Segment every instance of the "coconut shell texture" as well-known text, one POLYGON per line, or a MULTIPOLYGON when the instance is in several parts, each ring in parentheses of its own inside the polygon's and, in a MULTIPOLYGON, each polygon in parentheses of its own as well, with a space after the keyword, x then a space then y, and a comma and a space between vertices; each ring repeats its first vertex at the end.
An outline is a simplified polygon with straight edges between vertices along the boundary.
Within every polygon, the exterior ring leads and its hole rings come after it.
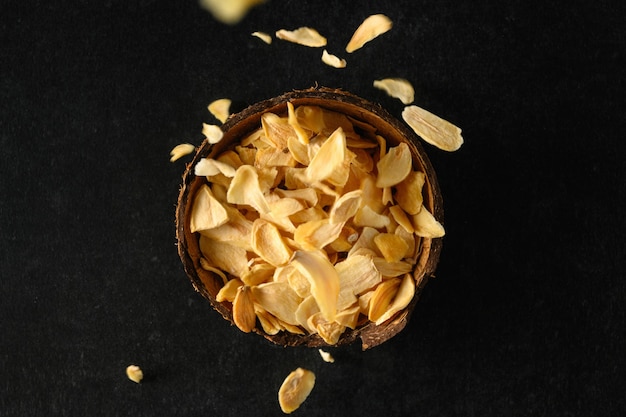
MULTIPOLYGON (((195 289, 202 294, 223 317, 232 323, 232 304, 216 302, 215 296, 224 283, 220 277, 200 267, 201 254, 197 235, 189 231, 189 221, 193 198, 198 189, 206 182, 205 178, 194 176, 194 167, 201 158, 214 157, 238 143, 240 139, 260 127, 261 115, 266 112, 286 114, 288 101, 295 106, 313 105, 344 114, 374 126, 379 134, 384 137, 389 145, 394 146, 401 142, 407 143, 413 156, 413 164, 426 174, 423 203, 439 222, 443 224, 443 202, 435 172, 416 134, 407 126, 378 105, 342 90, 319 87, 303 90, 296 90, 255 104, 230 117, 222 126, 224 137, 219 143, 212 145, 205 140, 187 166, 183 176, 176 211, 176 232, 179 254, 185 270, 195 289)), ((347 328, 336 345, 348 345, 360 338, 363 350, 379 345, 399 333, 406 325, 424 286, 434 273, 438 262, 442 246, 442 238, 422 238, 422 250, 413 274, 417 286, 415 295, 408 307, 386 322, 379 325, 369 322, 353 330, 347 328)), ((269 336, 258 326, 253 330, 273 343, 284 346, 302 346, 317 347, 328 346, 319 335, 299 335, 283 332, 269 336)))

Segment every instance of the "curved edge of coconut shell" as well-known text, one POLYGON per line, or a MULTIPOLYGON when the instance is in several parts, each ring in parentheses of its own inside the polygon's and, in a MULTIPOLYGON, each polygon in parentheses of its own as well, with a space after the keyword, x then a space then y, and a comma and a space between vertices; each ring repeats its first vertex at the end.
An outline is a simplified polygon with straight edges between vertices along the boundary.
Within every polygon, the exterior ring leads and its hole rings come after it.
MULTIPOLYGON (((220 142, 214 145, 205 140, 198 149, 193 159, 186 167, 177 203, 175 218, 178 250, 184 269, 196 291, 209 300, 214 309, 232 324, 233 320, 230 304, 216 301, 215 296, 223 284, 222 279, 201 267, 199 263, 200 253, 196 237, 188 231, 187 222, 192 205, 188 203, 189 199, 202 184, 202 180, 195 177, 193 167, 202 158, 214 156, 226 150, 231 144, 259 127, 262 114, 267 112, 286 113, 286 103, 291 102, 295 105, 315 105, 343 113, 372 125, 380 131, 380 126, 389 127, 382 132, 386 139, 395 142, 405 139, 412 151, 415 161, 426 173, 427 194, 424 202, 437 220, 443 224, 443 201, 435 171, 416 134, 407 126, 379 105, 368 101, 343 90, 323 87, 316 87, 303 90, 296 90, 256 103, 233 115, 221 126, 225 136, 220 142)), ((360 337, 363 350, 377 346, 393 337, 405 328, 424 286, 434 273, 442 250, 442 238, 421 240, 422 253, 416 267, 422 270, 413 276, 416 280, 416 293, 409 306, 384 323, 377 325, 371 322, 355 329, 346 329, 335 346, 351 344, 360 337)), ((253 331, 275 344, 285 346, 323 347, 328 345, 318 334, 300 335, 282 332, 272 336, 256 327, 253 331)))

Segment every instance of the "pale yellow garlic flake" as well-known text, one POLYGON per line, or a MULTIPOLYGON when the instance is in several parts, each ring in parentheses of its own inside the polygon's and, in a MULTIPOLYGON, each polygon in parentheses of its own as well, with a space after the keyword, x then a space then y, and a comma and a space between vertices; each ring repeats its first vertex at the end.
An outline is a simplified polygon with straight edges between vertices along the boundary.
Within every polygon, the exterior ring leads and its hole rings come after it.
POLYGON ((343 310, 337 312, 335 322, 344 327, 349 328, 354 330, 357 326, 359 321, 360 312, 360 308, 357 301, 352 306, 343 310))
POLYGON ((392 301, 384 313, 378 317, 378 318, 375 322, 376 325, 380 325, 394 316, 398 312, 404 310, 409 305, 415 294, 415 283, 410 274, 405 274, 392 301))
POLYGON ((414 101, 414 89, 412 85, 408 80, 401 78, 384 78, 386 79, 376 80, 373 82, 373 86, 386 92, 390 96, 399 99, 403 104, 408 105, 414 101))
POLYGON ((413 264, 405 261, 389 262, 382 257, 374 257, 373 260, 375 265, 377 269, 383 276, 388 277, 397 277, 409 273, 413 270, 413 264))
POLYGON ((401 115, 405 121, 415 132, 418 135, 428 143, 437 147, 445 151, 455 151, 459 149, 464 142, 461 133, 461 129, 449 122, 433 114, 426 110, 414 105, 405 107, 401 115))
POLYGON ((329 345, 334 345, 338 342, 341 335, 347 327, 335 321, 328 321, 321 312, 315 314, 308 319, 308 323, 309 327, 315 328, 320 337, 329 345))
POLYGON ((299 244, 304 249, 321 249, 335 240, 340 236, 344 225, 343 223, 331 223, 329 219, 325 218, 324 219, 311 221, 300 224, 295 230, 293 238, 295 242, 299 244))
POLYGON ((406 178, 395 186, 396 190, 395 199, 399 206, 409 215, 417 214, 421 209, 423 202, 422 189, 425 183, 425 174, 421 171, 410 171, 406 178))
POLYGON ((276 269, 277 268, 268 263, 262 263, 251 266, 248 272, 241 276, 241 280, 245 285, 252 286, 258 285, 270 281, 276 269))
POLYGON ((305 130, 300 124, 299 120, 296 114, 294 106, 291 102, 287 102, 288 111, 288 115, 287 122, 294 130, 300 143, 303 145, 308 145, 310 133, 305 130))
POLYGON ((281 29, 276 32, 276 37, 280 39, 310 47, 324 47, 327 43, 327 39, 319 33, 316 29, 308 27, 301 27, 292 31, 281 29))
POLYGON ((264 260, 271 265, 278 266, 286 264, 292 256, 292 251, 286 243, 279 230, 274 224, 262 219, 258 219, 254 221, 251 233, 251 245, 254 251, 264 260))
POLYGON ((237 169, 236 173, 231 182, 227 195, 228 202, 232 204, 244 204, 255 208, 260 213, 266 213, 270 211, 270 208, 261 189, 259 180, 259 176, 255 168, 249 165, 243 165, 237 169))
POLYGON ((318 199, 318 195, 313 188, 309 188, 289 190, 285 190, 280 188, 277 188, 273 191, 282 198, 294 199, 300 202, 308 207, 308 208, 316 206, 318 199))
POLYGON ((412 168, 412 158, 410 150, 407 144, 403 142, 398 145, 390 148, 386 154, 378 161, 377 165, 378 175, 376 181, 376 186, 381 188, 393 186, 403 181, 409 174, 412 168))
POLYGON ((288 149, 288 141, 290 137, 297 136, 293 128, 289 123, 287 118, 281 117, 268 111, 261 116, 261 120, 263 135, 261 139, 266 141, 280 151, 288 149))
POLYGON ((210 124, 203 123, 203 127, 202 132, 204 136, 205 136, 209 143, 214 144, 220 142, 223 137, 224 132, 222 130, 219 126, 210 124))
POLYGON ((334 359, 332 355, 328 352, 323 350, 324 349, 318 349, 318 351, 323 360, 328 363, 334 363, 334 359))
POLYGON ((318 251, 307 251, 299 250, 294 253, 291 263, 308 279, 311 285, 311 293, 315 299, 319 307, 321 312, 326 320, 333 321, 336 314, 336 306, 340 288, 339 276, 333 265, 323 253, 318 251))
POLYGON ((304 275, 296 268, 292 265, 288 265, 289 267, 284 268, 288 270, 287 275, 287 281, 297 294, 304 299, 310 296, 310 290, 311 286, 308 278, 304 275))
POLYGON ((382 282, 374 291, 370 300, 369 307, 368 317, 370 321, 375 322, 383 315, 388 308, 396 294, 401 281, 399 278, 393 278, 382 282))
POLYGON ((304 128, 312 132, 319 133, 323 131, 326 127, 326 124, 324 120, 324 115, 325 111, 318 106, 306 105, 298 106, 295 110, 296 116, 300 125, 304 128))
POLYGON ((247 286, 240 286, 237 290, 236 295, 233 301, 233 306, 232 311, 233 321, 240 330, 246 333, 252 332, 256 325, 256 316, 251 288, 247 286))
POLYGON ((247 253, 246 249, 236 246, 226 242, 221 242, 213 240, 200 234, 199 244, 201 252, 210 264, 236 277, 244 275, 249 269, 247 253))
POLYGON ((281 410, 288 415, 299 408, 309 395, 314 387, 315 383, 315 374, 308 370, 302 368, 298 368, 286 377, 281 386, 278 393, 278 399, 281 410))
POLYGON ((201 186, 195 196, 192 209, 192 214, 190 220, 190 229, 192 233, 194 232, 216 228, 228 222, 228 214, 222 203, 215 198, 209 187, 206 184, 201 186))
POLYGON ((234 25, 240 22, 245 16, 251 8, 266 1, 264 0, 200 0, 200 5, 211 13, 215 19, 225 24, 234 25))
POLYGON ((264 32, 258 31, 256 31, 251 34, 251 35, 260 39, 268 45, 272 43, 272 36, 264 32))
POLYGON ((390 222, 390 218, 388 216, 378 213, 374 210, 367 204, 359 209, 355 215, 353 220, 355 225, 362 227, 381 228, 388 226, 390 222))
POLYGON ((340 290, 337 305, 337 310, 342 310, 353 304, 356 300, 356 296, 378 285, 382 281, 382 276, 374 264, 372 256, 362 255, 353 255, 340 262, 335 265, 340 283, 340 290))
POLYGON ((305 204, 301 201, 295 198, 286 197, 282 197, 268 202, 271 214, 273 218, 284 218, 292 215, 306 208, 305 204))
POLYGON ((226 98, 221 98, 223 99, 218 99, 212 102, 208 105, 208 109, 211 114, 222 123, 224 124, 230 115, 230 108, 232 101, 226 98))
POLYGON ((144 377, 143 372, 139 366, 135 365, 129 365, 126 369, 127 378, 136 383, 140 383, 144 377))
POLYGON ((374 237, 374 242, 386 261, 391 263, 401 261, 408 253, 409 246, 402 237, 389 233, 382 233, 374 237))
POLYGON ((389 207, 389 212, 395 221, 400 226, 409 233, 413 235, 414 229, 413 225, 411 220, 405 211, 398 205, 393 206, 389 207))
POLYGON ((176 146, 170 151, 170 162, 174 162, 182 157, 192 153, 195 151, 195 146, 191 144, 187 143, 183 143, 176 146))
POLYGON ((297 136, 292 136, 287 139, 287 147, 293 159, 299 163, 303 165, 309 165, 310 161, 310 157, 308 153, 308 138, 306 144, 300 141, 297 136))
POLYGON ((232 150, 229 150, 222 153, 215 159, 218 161, 228 165, 236 169, 242 165, 245 165, 238 153, 232 150))
POLYGON ((403 227, 397 227, 394 233, 401 238, 406 242, 408 247, 406 255, 406 260, 412 263, 415 263, 417 254, 415 250, 420 248, 419 241, 422 238, 415 235, 413 230, 411 226, 410 231, 403 227))
POLYGON ((270 282, 251 287, 252 295, 255 302, 268 312, 277 318, 292 325, 298 325, 296 318, 295 313, 302 299, 290 286, 287 282, 270 282))
POLYGON ((230 178, 234 177, 236 170, 235 168, 228 164, 214 159, 206 158, 202 158, 197 163, 194 168, 194 174, 197 176, 214 176, 220 174, 230 178))
POLYGON ((329 219, 330 223, 344 223, 351 219, 357 212, 362 202, 362 190, 354 190, 346 193, 336 200, 331 209, 329 215, 329 219))
POLYGON ((221 302, 227 301, 232 303, 235 299, 239 288, 245 284, 239 279, 235 278, 226 282, 226 284, 220 289, 216 295, 216 301, 221 302))
POLYGON ((314 315, 320 312, 319 306, 311 294, 303 299, 296 310, 295 315, 297 321, 300 326, 307 330, 308 334, 313 334, 318 331, 314 328, 309 327, 308 319, 314 315))
POLYGON ((355 241, 353 246, 348 253, 348 257, 355 256, 359 250, 363 249, 371 252, 375 255, 380 255, 373 240, 375 236, 381 233, 375 228, 367 226, 363 227, 357 240, 355 241))
POLYGON ((255 309, 257 317, 259 321, 264 332, 269 335, 275 335, 282 331, 283 329, 278 319, 258 305, 259 304, 255 304, 255 309))
POLYGON ((337 68, 345 68, 347 64, 346 60, 342 59, 335 55, 329 53, 325 49, 322 54, 322 59, 321 57, 322 62, 332 67, 337 68))
POLYGON ((414 229, 414 233, 419 236, 430 238, 434 238, 443 237, 445 234, 445 230, 442 224, 436 220, 432 214, 424 207, 415 215, 414 214, 412 218, 414 229))
POLYGON ((252 221, 248 219, 238 210, 228 205, 223 205, 226 210, 228 217, 228 221, 220 226, 217 227, 199 231, 200 234, 215 241, 220 241, 251 251, 250 239, 252 227, 252 221))
POLYGON ((346 137, 343 129, 339 128, 332 133, 332 134, 320 147, 316 154, 314 155, 305 171, 306 180, 312 183, 324 180, 332 176, 335 172, 343 163, 347 149, 346 144, 346 137))
POLYGON ((276 167, 285 166, 296 167, 297 162, 289 152, 284 152, 272 147, 266 147, 256 151, 254 166, 263 170, 269 167, 276 167))
POLYGON ((356 30, 346 47, 346 52, 351 53, 359 49, 368 42, 385 33, 391 29, 394 23, 386 16, 382 14, 375 14, 366 18, 356 30))

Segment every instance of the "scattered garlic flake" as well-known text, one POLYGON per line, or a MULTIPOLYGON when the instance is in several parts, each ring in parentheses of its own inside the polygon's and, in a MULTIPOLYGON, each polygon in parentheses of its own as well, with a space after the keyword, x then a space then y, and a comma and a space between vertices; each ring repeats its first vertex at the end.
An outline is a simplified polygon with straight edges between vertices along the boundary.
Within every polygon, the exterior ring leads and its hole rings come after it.
POLYGON ((217 119, 224 124, 230 115, 230 107, 232 103, 231 99, 224 98, 220 99, 214 101, 208 105, 208 109, 211 114, 217 119))
POLYGON ((428 143, 445 151, 454 151, 458 150, 464 141, 461 135, 461 129, 449 122, 417 106, 414 105, 405 107, 402 113, 402 116, 406 123, 423 139, 428 143))
POLYGON ((177 160, 186 155, 190 154, 195 151, 195 146, 191 144, 187 143, 183 143, 185 144, 180 144, 174 147, 170 152, 171 157, 169 162, 173 162, 177 160))
POLYGON ((140 383, 143 378, 143 372, 138 365, 129 365, 126 369, 127 378, 136 383, 140 383))
POLYGON ((334 359, 332 355, 328 352, 325 351, 321 349, 317 349, 320 354, 323 360, 328 363, 334 363, 334 359))
POLYGON ((289 414, 297 409, 304 402, 311 392, 315 384, 315 374, 311 371, 301 368, 297 368, 286 377, 279 390, 278 397, 280 408, 284 413, 289 414))
POLYGON ((207 10, 218 20, 223 23, 233 25, 241 21, 251 8, 265 1, 263 0, 200 0, 200 6, 207 10))
POLYGON ((202 132, 205 136, 209 143, 214 144, 218 143, 222 139, 223 135, 223 131, 219 126, 203 123, 203 127, 202 132))
POLYGON ((400 78, 388 78, 380 80, 374 80, 373 86, 386 92, 389 96, 400 99, 403 104, 408 105, 414 101, 414 88, 408 80, 400 78))
POLYGON ((356 30, 346 47, 346 52, 351 53, 361 48, 366 43, 383 34, 391 29, 393 25, 392 21, 386 16, 382 14, 375 14, 377 15, 372 15, 365 19, 356 30))
POLYGON ((251 35, 260 39, 268 45, 272 43, 272 36, 264 32, 256 31, 251 34, 251 35))
POLYGON ((320 34, 317 30, 307 27, 302 27, 292 31, 290 31, 283 29, 277 31, 276 36, 277 38, 310 47, 322 47, 327 45, 327 39, 320 34))
POLYGON ((337 68, 345 68, 347 64, 345 59, 341 59, 338 57, 327 52, 327 50, 324 50, 322 54, 322 62, 332 67, 337 68))

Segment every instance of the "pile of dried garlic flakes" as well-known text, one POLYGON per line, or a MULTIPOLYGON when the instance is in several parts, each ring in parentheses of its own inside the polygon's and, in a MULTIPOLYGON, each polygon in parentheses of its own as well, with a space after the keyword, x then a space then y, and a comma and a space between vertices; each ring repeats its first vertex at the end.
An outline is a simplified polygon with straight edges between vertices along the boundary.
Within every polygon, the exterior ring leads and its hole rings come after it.
POLYGON ((254 329, 258 320, 264 332, 271 335, 283 331, 299 334, 319 334, 329 346, 335 344, 347 327, 353 329, 366 320, 380 324, 408 305, 414 295, 415 283, 411 274, 420 251, 420 238, 443 237, 444 228, 422 204, 425 173, 414 169, 410 149, 404 142, 392 147, 370 126, 341 114, 314 106, 294 106, 288 102, 288 114, 263 113, 261 126, 230 149, 213 158, 201 158, 194 168, 195 175, 207 181, 196 194, 191 211, 190 231, 198 234, 203 268, 221 275, 225 284, 216 297, 217 301, 232 303, 233 321, 244 333, 254 329))

